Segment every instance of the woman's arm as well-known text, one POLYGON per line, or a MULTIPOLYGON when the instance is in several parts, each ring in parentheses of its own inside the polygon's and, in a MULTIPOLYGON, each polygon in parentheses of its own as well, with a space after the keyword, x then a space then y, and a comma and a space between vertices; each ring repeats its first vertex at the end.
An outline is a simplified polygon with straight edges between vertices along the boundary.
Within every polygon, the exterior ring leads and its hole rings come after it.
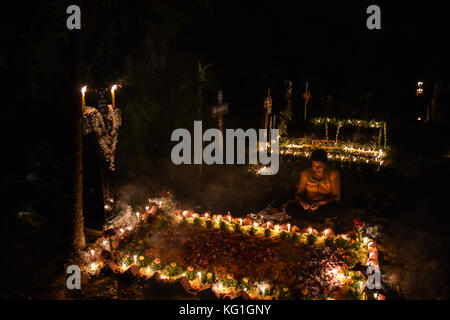
POLYGON ((307 175, 305 170, 301 172, 298 186, 297 190, 295 194, 295 199, 303 206, 308 205, 305 201, 304 196, 303 194, 306 188, 307 176, 307 175))
POLYGON ((331 175, 331 194, 328 198, 315 202, 311 207, 312 210, 316 210, 319 207, 328 203, 332 202, 336 202, 336 203, 340 201, 340 176, 338 171, 333 171, 331 175))

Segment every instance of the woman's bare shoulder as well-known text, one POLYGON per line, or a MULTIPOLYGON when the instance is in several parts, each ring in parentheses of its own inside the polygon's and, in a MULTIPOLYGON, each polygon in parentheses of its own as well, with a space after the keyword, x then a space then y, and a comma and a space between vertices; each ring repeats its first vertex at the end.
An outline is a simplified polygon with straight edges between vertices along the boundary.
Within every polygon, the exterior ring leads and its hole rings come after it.
POLYGON ((334 178, 339 177, 340 173, 339 175, 339 170, 335 169, 330 169, 330 174, 332 178, 334 178))

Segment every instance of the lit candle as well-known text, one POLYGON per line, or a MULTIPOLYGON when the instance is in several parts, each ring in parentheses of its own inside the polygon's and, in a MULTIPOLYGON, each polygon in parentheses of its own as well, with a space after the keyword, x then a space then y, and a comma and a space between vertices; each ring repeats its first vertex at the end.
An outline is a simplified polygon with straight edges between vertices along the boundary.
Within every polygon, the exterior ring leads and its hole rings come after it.
POLYGON ((205 213, 204 216, 207 220, 209 216, 209 214, 207 213, 205 213))
POLYGON ((92 260, 95 260, 95 251, 93 250, 89 251, 91 252, 91 256, 92 260))
POLYGON ((313 231, 311 227, 308 227, 307 230, 308 233, 311 234, 312 234, 312 230, 313 231))
POLYGON ((291 225, 288 223, 287 228, 288 228, 288 232, 290 232, 291 225))
POLYGON ((275 226, 275 230, 278 231, 279 231, 280 227, 278 224, 276 225, 275 226))
POLYGON ((124 233, 124 229, 122 228, 120 228, 121 235, 122 234, 124 233))
POLYGON ((106 240, 102 242, 104 248, 106 251, 106 246, 107 242, 106 240))
POLYGON ((112 101, 112 106, 115 107, 115 93, 114 93, 117 88, 117 85, 113 85, 111 89, 112 101))
POLYGON ((122 264, 122 270, 125 270, 127 267, 126 263, 124 261, 122 264))
POLYGON ((242 218, 240 218, 239 221, 240 225, 242 225, 242 218))
POLYGON ((136 212, 137 219, 139 220, 140 214, 139 212, 136 212))
POLYGON ((368 237, 364 237, 363 239, 363 243, 366 244, 368 243, 368 237))
POLYGON ((137 255, 135 255, 133 256, 135 265, 137 265, 137 255))
POLYGON ((86 105, 85 102, 85 94, 87 87, 88 86, 84 86, 84 88, 83 86, 81 90, 82 94, 82 109, 83 113, 84 113, 86 105))
POLYGON ((97 267, 96 263, 92 263, 90 266, 91 274, 95 274, 97 267))
POLYGON ((267 228, 270 229, 270 222, 267 222, 267 228))
POLYGON ((257 228, 258 227, 258 223, 256 222, 254 222, 253 225, 253 227, 257 228))
POLYGON ((149 276, 150 273, 150 267, 147 267, 146 271, 149 276))
POLYGON ((147 206, 145 207, 147 214, 148 212, 150 208, 151 207, 147 206))
POLYGON ((197 274, 199 278, 199 282, 201 285, 201 272, 198 272, 197 274))

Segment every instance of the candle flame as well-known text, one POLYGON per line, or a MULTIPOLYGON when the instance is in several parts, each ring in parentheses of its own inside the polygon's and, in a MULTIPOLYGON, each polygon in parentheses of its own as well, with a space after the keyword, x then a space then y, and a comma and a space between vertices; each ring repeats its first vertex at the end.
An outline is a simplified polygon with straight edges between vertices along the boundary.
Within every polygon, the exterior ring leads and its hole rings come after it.
POLYGON ((312 234, 312 230, 313 231, 311 227, 308 227, 307 230, 308 233, 311 234, 312 234))
POLYGON ((115 91, 117 89, 117 85, 113 85, 111 88, 111 91, 115 91))
POLYGON ((81 90, 82 94, 84 95, 86 93, 87 87, 88 86, 83 86, 81 90))

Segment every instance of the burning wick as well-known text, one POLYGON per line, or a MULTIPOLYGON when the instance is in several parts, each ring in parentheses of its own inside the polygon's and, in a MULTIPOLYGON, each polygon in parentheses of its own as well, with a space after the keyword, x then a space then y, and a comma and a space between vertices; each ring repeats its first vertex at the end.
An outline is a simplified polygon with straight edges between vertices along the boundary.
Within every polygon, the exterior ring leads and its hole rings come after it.
POLYGON ((307 233, 312 234, 312 230, 313 231, 311 227, 310 227, 308 228, 307 229, 307 233))
POLYGON ((201 282, 201 272, 198 272, 197 274, 199 278, 200 284, 201 282))
POLYGON ((104 248, 106 251, 106 246, 107 242, 106 240, 102 242, 104 248))
POLYGON ((149 211, 150 207, 148 206, 145 207, 145 208, 147 212, 149 211))
POLYGON ((290 231, 291 225, 289 224, 287 225, 288 231, 289 233, 290 231))
POLYGON ((262 291, 262 293, 263 297, 265 293, 265 289, 266 289, 264 285, 263 284, 262 291))
POLYGON ((240 217, 239 222, 242 227, 242 218, 241 219, 240 217))
POLYGON ((184 277, 187 275, 184 273, 181 275, 184 277))
POLYGON ((327 235, 332 231, 329 229, 325 229, 323 232, 325 237, 327 237, 327 235))
POLYGON ((347 239, 347 236, 345 235, 343 235, 343 239, 347 239))
POLYGON ((133 256, 135 265, 137 265, 137 255, 135 255, 133 256))
POLYGON ((183 219, 184 218, 185 218, 188 211, 186 210, 182 212, 183 219))
POLYGON ((230 224, 232 219, 231 216, 227 216, 228 221, 230 224))
POLYGON ((207 213, 205 213, 204 216, 207 220, 209 216, 209 214, 207 213))
POLYGON ((166 278, 166 276, 164 275, 160 278, 163 280, 167 279, 166 278))
POLYGON ((95 260, 95 252, 96 251, 92 250, 90 251, 92 260, 95 260))

